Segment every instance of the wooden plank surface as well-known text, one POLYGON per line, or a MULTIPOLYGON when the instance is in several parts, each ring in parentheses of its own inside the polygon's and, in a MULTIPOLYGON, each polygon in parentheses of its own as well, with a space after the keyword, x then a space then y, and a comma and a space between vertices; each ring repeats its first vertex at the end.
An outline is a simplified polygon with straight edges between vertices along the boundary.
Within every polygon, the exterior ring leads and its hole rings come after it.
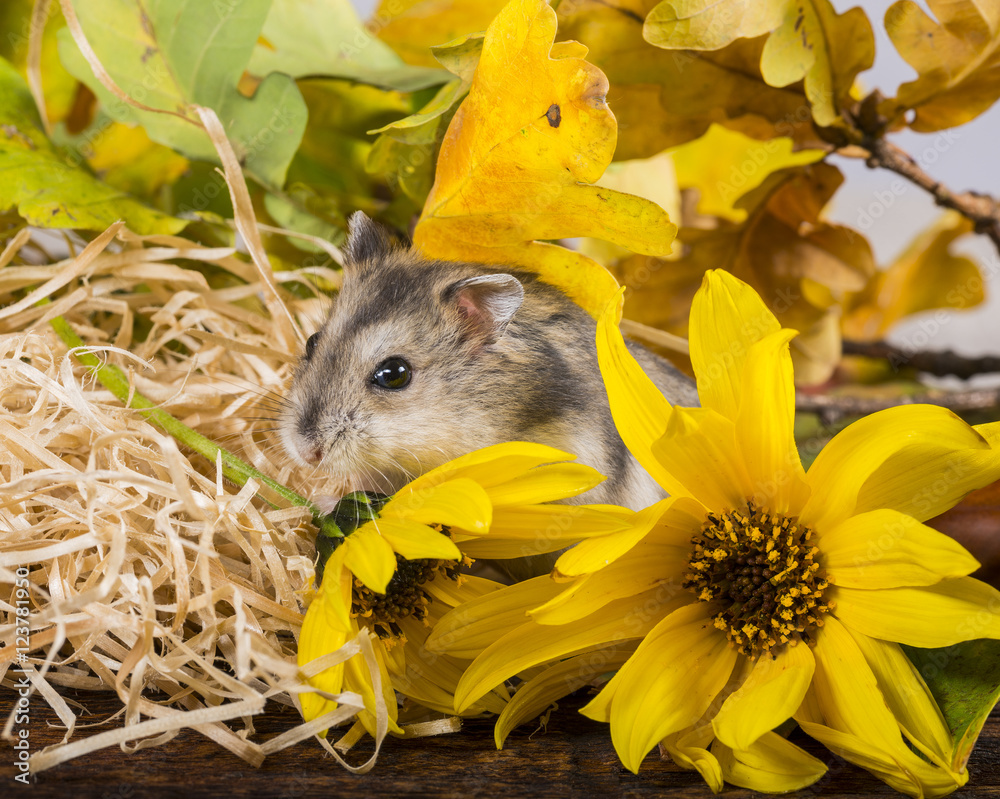
MULTIPOLYGON (((467 720, 461 733, 413 740, 387 739, 375 768, 365 776, 349 775, 313 741, 306 741, 266 759, 257 770, 194 731, 186 731, 167 744, 128 755, 113 747, 69 762, 34 777, 30 787, 15 782, 11 744, 0 743, 0 795, 84 799, 142 799, 146 797, 299 799, 308 797, 369 796, 503 796, 562 797, 601 796, 644 797, 662 796, 709 799, 712 795, 697 773, 683 770, 651 753, 637 777, 622 767, 611 745, 607 726, 586 719, 576 712, 587 698, 582 693, 568 699, 553 713, 546 734, 526 725, 514 732, 502 752, 494 749, 490 720, 467 720)), ((862 797, 898 795, 872 776, 838 759, 797 731, 794 740, 830 766, 827 776, 799 796, 862 797)), ((970 762, 971 784, 953 795, 957 797, 1000 797, 1000 713, 992 714, 970 762)), ((30 737, 33 752, 62 738, 56 717, 36 696, 31 706, 30 737)), ((116 697, 98 693, 66 691, 63 696, 89 711, 82 723, 102 722, 121 707, 116 697)), ((265 713, 254 718, 255 740, 263 741, 297 724, 295 711, 272 704, 265 713)), ((352 763, 361 763, 369 753, 362 744, 348 756, 352 763)), ((724 795, 736 799, 757 795, 744 789, 728 788, 724 795)), ((15 695, 0 688, 0 709, 8 708, 15 695)), ((99 732, 121 723, 117 719, 92 731, 99 732)))

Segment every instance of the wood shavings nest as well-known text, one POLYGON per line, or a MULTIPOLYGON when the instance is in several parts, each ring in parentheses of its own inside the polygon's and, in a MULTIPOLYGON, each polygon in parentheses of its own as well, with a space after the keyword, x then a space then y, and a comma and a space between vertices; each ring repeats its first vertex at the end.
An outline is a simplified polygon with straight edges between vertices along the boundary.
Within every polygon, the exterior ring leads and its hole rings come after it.
MULTIPOLYGON (((290 377, 295 357, 285 350, 264 303, 259 271, 232 249, 209 248, 172 236, 139 237, 119 227, 74 257, 46 264, 23 230, 0 255, 0 676, 9 687, 21 669, 15 644, 13 590, 17 568, 30 568, 31 630, 26 665, 35 691, 51 705, 66 727, 64 743, 32 756, 33 773, 107 744, 131 748, 161 744, 190 726, 256 766, 269 753, 318 731, 307 724, 262 744, 252 742, 250 716, 271 700, 291 705, 301 687, 295 662, 296 642, 313 577, 314 537, 306 508, 273 509, 253 498, 252 484, 243 489, 224 482, 213 464, 182 450, 173 439, 121 403, 74 360, 47 321, 61 314, 95 354, 127 371, 136 389, 174 416, 275 479, 308 496, 323 491, 323 478, 295 468, 280 451, 275 426, 282 387, 290 377), (116 692, 125 711, 113 729, 80 739, 74 710, 56 693, 59 687, 116 692)), ((300 273, 274 274, 289 314, 306 333, 316 329, 329 303, 300 273)))

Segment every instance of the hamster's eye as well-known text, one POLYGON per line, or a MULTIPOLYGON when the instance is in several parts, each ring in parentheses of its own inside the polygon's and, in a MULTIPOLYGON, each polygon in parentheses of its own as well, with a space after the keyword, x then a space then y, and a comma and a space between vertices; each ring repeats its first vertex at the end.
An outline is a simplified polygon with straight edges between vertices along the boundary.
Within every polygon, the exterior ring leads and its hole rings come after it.
POLYGON ((371 376, 371 383, 380 387, 393 390, 404 389, 411 381, 411 367, 403 358, 393 357, 385 360, 376 367, 371 376))
POLYGON ((318 332, 313 334, 307 339, 305 347, 305 357, 307 360, 311 358, 315 350, 319 340, 320 335, 318 332))

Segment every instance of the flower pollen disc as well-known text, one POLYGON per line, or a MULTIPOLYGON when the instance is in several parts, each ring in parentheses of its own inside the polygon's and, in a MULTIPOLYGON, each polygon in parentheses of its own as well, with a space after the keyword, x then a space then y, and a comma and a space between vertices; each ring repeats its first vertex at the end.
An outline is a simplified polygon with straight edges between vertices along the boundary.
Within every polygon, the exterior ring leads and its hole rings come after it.
POLYGON ((721 609, 713 622, 746 657, 755 658, 787 643, 810 642, 810 628, 823 625, 821 617, 831 609, 830 603, 823 602, 823 594, 829 583, 819 574, 818 549, 808 543, 814 531, 796 523, 796 519, 770 513, 748 501, 746 508, 718 514, 710 513, 699 534, 692 539, 693 549, 684 585, 703 601, 716 603, 721 609))

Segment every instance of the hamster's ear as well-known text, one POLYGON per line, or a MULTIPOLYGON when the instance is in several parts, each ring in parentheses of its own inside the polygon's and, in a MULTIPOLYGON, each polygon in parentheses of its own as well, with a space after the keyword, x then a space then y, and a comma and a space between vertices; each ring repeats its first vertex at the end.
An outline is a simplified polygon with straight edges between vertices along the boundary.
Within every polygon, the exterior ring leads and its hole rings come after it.
POLYGON ((348 223, 349 229, 345 250, 347 263, 359 263, 363 261, 377 259, 387 254, 394 247, 387 230, 360 211, 357 211, 349 217, 348 223))
POLYGON ((508 324, 523 302, 524 290, 520 282, 510 274, 497 274, 468 278, 452 284, 445 290, 444 301, 453 307, 470 328, 470 332, 485 345, 492 344, 502 336, 508 324))

